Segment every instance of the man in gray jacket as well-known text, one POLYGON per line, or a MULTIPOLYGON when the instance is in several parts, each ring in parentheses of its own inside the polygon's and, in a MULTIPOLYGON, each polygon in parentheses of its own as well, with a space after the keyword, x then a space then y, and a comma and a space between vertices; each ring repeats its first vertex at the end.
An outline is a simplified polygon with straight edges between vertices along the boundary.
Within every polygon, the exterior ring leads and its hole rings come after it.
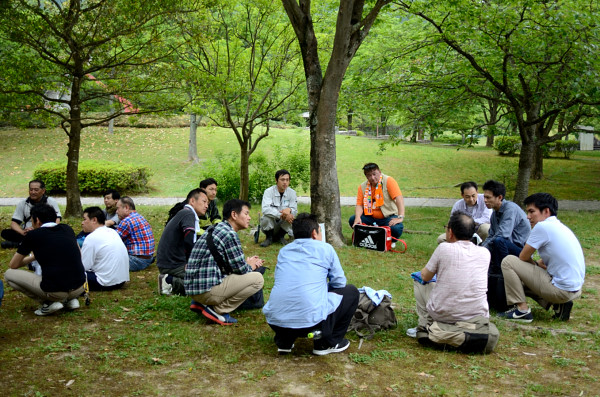
POLYGON ((284 245, 286 244, 285 235, 293 236, 292 227, 292 223, 297 213, 297 199, 296 192, 289 187, 290 181, 290 174, 287 170, 283 169, 277 171, 275 175, 276 185, 272 186, 264 191, 262 203, 262 216, 260 220, 260 226, 267 238, 261 243, 261 247, 266 247, 277 241, 284 245))

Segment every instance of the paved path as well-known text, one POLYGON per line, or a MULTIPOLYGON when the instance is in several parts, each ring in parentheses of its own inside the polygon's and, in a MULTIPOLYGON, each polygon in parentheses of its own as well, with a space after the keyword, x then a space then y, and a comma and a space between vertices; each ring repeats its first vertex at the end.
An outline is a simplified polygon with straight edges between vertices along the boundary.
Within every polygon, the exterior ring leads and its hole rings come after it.
MULTIPOLYGON (((421 198, 405 197, 405 206, 410 207, 444 207, 451 208, 458 198, 421 198)), ((559 209, 564 210, 573 210, 600 211, 600 201, 584 200, 559 200, 559 209)), ((185 197, 135 197, 134 195, 133 199, 136 205, 173 205, 178 202, 183 201, 185 197)), ((104 206, 102 198, 88 197, 84 197, 81 200, 84 207, 93 205, 104 206)), ((23 198, 0 198, 0 206, 15 206, 23 198)), ((340 200, 342 206, 354 206, 356 201, 356 197, 341 197, 340 200)), ((310 204, 310 197, 299 197, 298 202, 304 204, 310 204)), ((66 201, 65 197, 54 197, 60 205, 65 205, 66 201)))

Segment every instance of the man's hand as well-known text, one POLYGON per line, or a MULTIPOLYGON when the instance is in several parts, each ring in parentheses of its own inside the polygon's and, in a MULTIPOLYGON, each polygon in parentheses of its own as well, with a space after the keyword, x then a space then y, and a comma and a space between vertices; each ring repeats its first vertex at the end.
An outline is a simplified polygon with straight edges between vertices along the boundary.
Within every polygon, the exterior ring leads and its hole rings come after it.
POLYGON ((254 270, 260 267, 264 264, 264 260, 261 259, 257 256, 247 257, 246 261, 250 266, 252 269, 253 270, 254 270))
POLYGON ((538 266, 543 269, 547 270, 547 266, 544 263, 542 259, 541 258, 536 262, 537 266, 538 266))
POLYGON ((280 218, 285 221, 286 221, 291 224, 293 222, 294 218, 293 214, 291 213, 291 209, 289 208, 285 208, 285 209, 281 211, 281 215, 280 218))
POLYGON ((392 218, 389 223, 388 225, 391 226, 395 226, 393 225, 399 224, 403 222, 403 218, 392 218))

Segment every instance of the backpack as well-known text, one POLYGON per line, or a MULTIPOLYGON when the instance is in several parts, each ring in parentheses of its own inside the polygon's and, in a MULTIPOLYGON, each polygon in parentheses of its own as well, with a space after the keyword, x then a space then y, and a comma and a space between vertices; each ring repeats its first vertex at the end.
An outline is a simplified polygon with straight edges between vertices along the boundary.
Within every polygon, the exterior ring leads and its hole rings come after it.
POLYGON ((391 306, 391 299, 386 295, 379 305, 375 306, 373 302, 365 293, 361 292, 359 298, 358 306, 349 326, 348 331, 354 330, 360 338, 364 338, 371 339, 376 331, 383 330, 396 327, 397 321, 395 314, 391 306))
POLYGON ((165 224, 165 227, 171 219, 180 211, 184 208, 187 203, 188 202, 184 200, 184 201, 177 203, 170 209, 168 214, 168 218, 165 224))

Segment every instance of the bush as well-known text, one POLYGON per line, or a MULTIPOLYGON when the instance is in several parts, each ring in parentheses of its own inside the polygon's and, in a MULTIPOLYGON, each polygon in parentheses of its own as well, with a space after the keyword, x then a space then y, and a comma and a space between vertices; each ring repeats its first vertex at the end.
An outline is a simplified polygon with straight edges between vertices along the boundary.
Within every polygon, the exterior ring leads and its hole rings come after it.
POLYGON ((563 154, 564 158, 570 159, 571 154, 578 150, 579 150, 580 144, 578 140, 559 140, 554 142, 555 151, 563 154))
MULTIPOLYGON (((300 189, 308 190, 310 183, 310 161, 308 151, 298 144, 284 147, 276 146, 274 152, 280 155, 270 157, 260 152, 256 152, 249 158, 249 203, 261 203, 264 190, 275 184, 274 176, 276 171, 280 169, 287 169, 291 175, 291 187, 296 190, 300 189)), ((218 180, 218 198, 223 201, 239 197, 240 189, 240 162, 239 155, 217 155, 219 161, 207 164, 203 167, 202 174, 218 180)))
POLYGON ((461 136, 457 136, 439 135, 440 136, 435 136, 434 141, 434 142, 438 143, 453 144, 462 144, 462 138, 461 136))
POLYGON ((494 141, 494 149, 501 155, 513 155, 520 150, 521 146, 520 136, 497 136, 494 141))
MULTIPOLYGON (((147 167, 101 161, 84 160, 79 163, 79 171, 78 176, 80 192, 88 194, 96 194, 101 193, 107 189, 115 189, 121 192, 127 191, 136 192, 146 192, 148 180, 151 174, 147 167)), ((66 192, 66 165, 61 162, 47 162, 38 166, 34 172, 34 179, 39 179, 45 182, 47 190, 51 192, 66 192)))

